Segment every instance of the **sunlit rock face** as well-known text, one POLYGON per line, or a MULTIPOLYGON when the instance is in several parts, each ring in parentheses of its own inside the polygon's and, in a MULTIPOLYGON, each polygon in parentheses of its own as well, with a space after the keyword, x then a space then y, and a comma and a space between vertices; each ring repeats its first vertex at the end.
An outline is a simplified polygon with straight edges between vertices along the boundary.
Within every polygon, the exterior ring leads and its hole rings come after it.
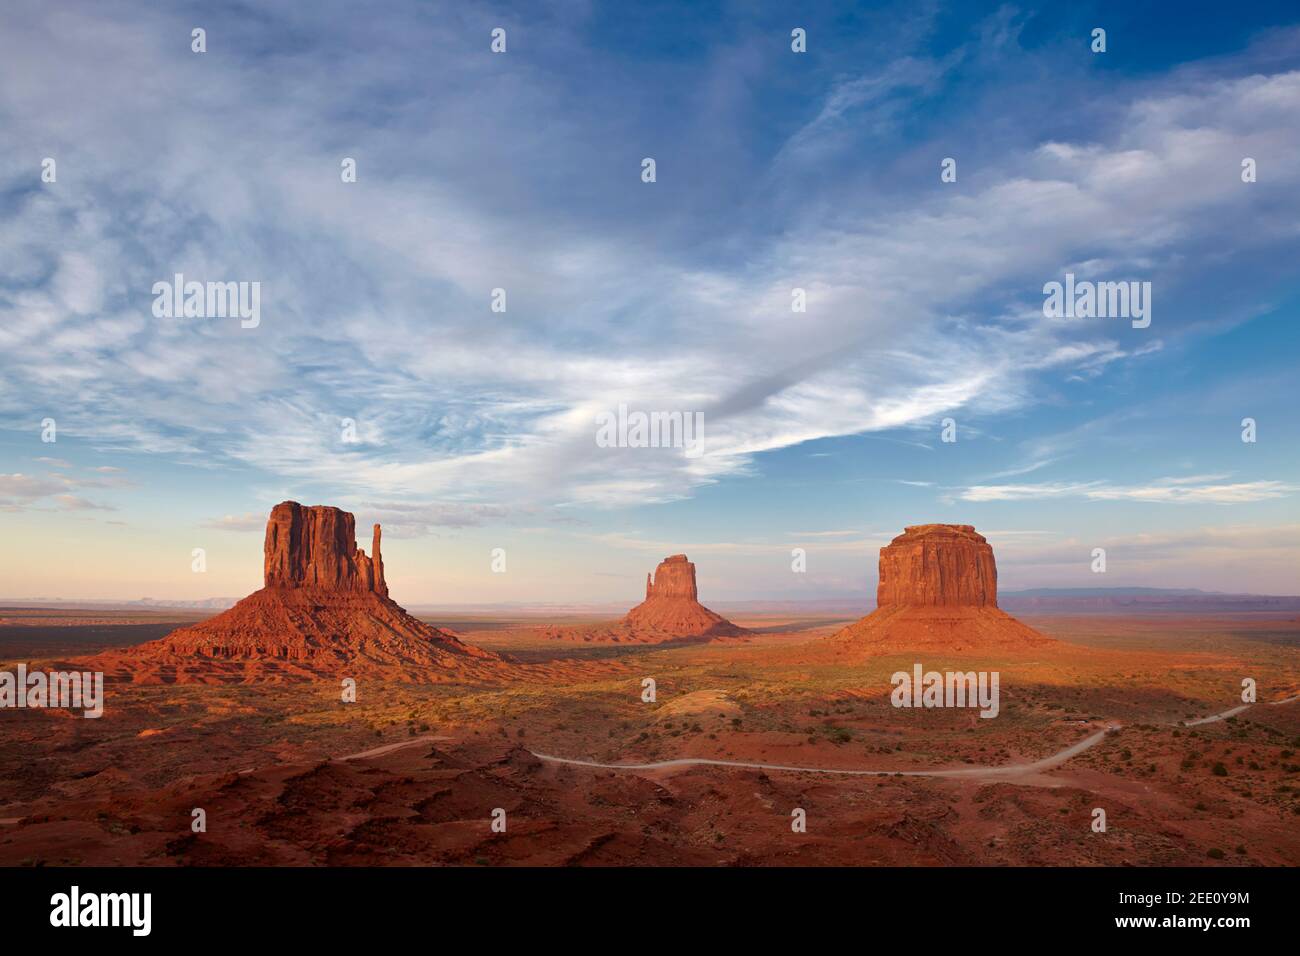
POLYGON ((906 606, 997 607, 997 574, 993 551, 987 540, 970 525, 928 524, 905 527, 905 532, 880 551, 877 607, 906 606))

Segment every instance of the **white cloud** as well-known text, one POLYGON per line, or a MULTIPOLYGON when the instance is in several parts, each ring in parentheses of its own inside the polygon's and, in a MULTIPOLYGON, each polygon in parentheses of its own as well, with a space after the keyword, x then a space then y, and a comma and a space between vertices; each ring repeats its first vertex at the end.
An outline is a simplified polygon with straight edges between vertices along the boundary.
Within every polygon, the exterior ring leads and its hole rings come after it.
POLYGON ((13 511, 41 507, 48 503, 43 499, 51 499, 62 510, 115 510, 110 506, 94 503, 84 498, 67 493, 68 489, 87 487, 100 487, 121 483, 121 480, 91 479, 80 479, 59 473, 41 477, 18 473, 0 474, 0 510, 13 511))
MULTIPOLYGON (((1183 247, 1213 237, 1247 248, 1274 237, 1300 213, 1295 163, 1270 168, 1268 217, 1223 216, 1240 195, 1232 171, 1243 154, 1294 156, 1300 146, 1300 72, 1199 79, 1178 88, 1118 92, 1106 108, 1121 121, 1098 142, 1050 142, 993 156, 957 190, 926 189, 894 204, 836 183, 778 229, 742 229, 722 238, 743 255, 704 257, 638 230, 635 216, 597 217, 566 198, 591 177, 605 185, 613 159, 601 131, 621 120, 622 101, 593 101, 601 113, 578 124, 562 106, 570 94, 539 68, 503 73, 463 49, 457 27, 403 9, 362 28, 393 44, 393 57, 376 63, 311 32, 312 18, 286 11, 305 38, 302 57, 206 57, 200 65, 175 38, 189 28, 164 11, 128 24, 90 6, 76 20, 35 16, 0 33, 0 55, 14 75, 48 77, 39 97, 27 82, 0 89, 0 120, 9 139, 52 143, 65 174, 0 219, 1 412, 27 413, 34 400, 58 409, 63 433, 203 464, 240 463, 346 494, 427 509, 429 500, 454 503, 411 514, 411 528, 485 519, 493 502, 617 505, 674 500, 702 485, 751 471, 759 454, 823 438, 912 426, 960 410, 972 418, 1033 403, 1038 376, 1088 376, 1159 347, 1178 319, 1155 308, 1160 338, 1127 344, 1121 324, 1043 322, 1036 290, 1079 260, 1178 280, 1183 247), (254 331, 220 320, 154 320, 149 312, 151 283, 179 271, 193 277, 263 281, 263 325, 254 331), (704 412, 706 456, 595 446, 594 414, 622 403, 645 410, 704 412), (349 75, 348 91, 403 86, 415 61, 436 97, 377 104, 344 97, 336 76, 349 75), (358 184, 338 183, 338 160, 364 142, 358 184), (356 419, 364 441, 351 447, 339 439, 340 418, 356 419), (491 314, 487 295, 506 286, 510 312, 491 314), (792 287, 808 289, 808 313, 789 313, 792 287)), ((773 165, 805 163, 807 150, 831 150, 855 115, 889 123, 896 94, 931 88, 952 65, 902 58, 880 75, 839 81, 773 165)), ((970 501, 1072 496, 1167 501, 1244 501, 1290 493, 1285 483, 1264 481, 1190 488, 1083 485, 974 485, 960 495, 970 501)), ((0 183, 27 182, 27 161, 0 164, 0 183)), ((579 42, 559 31, 556 49, 579 42)))
POLYGON ((1300 485, 1270 480, 1228 483, 1215 481, 1211 475, 1198 477, 1162 478, 1143 485, 1116 485, 1101 481, 1079 482, 1053 482, 1033 484, 975 485, 960 490, 956 497, 966 501, 981 502, 1079 498, 1102 501, 1132 500, 1159 503, 1198 503, 1231 504, 1248 503, 1284 497, 1300 490, 1300 485))
POLYGON ((215 530, 233 531, 237 532, 260 531, 265 529, 267 520, 265 514, 245 513, 238 515, 227 515, 203 522, 202 527, 215 530))
POLYGON ((110 506, 96 503, 79 496, 67 494, 54 495, 54 499, 62 510, 75 511, 93 510, 108 511, 117 510, 110 506))
POLYGON ((0 474, 0 499, 13 499, 28 500, 54 494, 61 490, 63 485, 55 480, 39 478, 21 473, 0 474))

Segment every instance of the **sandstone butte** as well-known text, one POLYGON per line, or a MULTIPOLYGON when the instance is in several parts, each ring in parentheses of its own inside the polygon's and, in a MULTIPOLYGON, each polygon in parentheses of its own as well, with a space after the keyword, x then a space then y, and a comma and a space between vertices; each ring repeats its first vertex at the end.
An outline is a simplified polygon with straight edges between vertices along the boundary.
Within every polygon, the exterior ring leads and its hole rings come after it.
POLYGON ((621 622, 634 630, 667 634, 675 637, 738 636, 750 633, 703 606, 699 601, 695 566, 683 553, 664 558, 652 575, 647 574, 645 600, 627 613, 621 622))
POLYGON ((830 637, 828 643, 876 653, 922 649, 970 651, 1037 647, 1056 643, 997 607, 997 573, 993 551, 987 540, 970 525, 927 524, 910 527, 880 550, 877 610, 830 637))
POLYGON ((645 600, 629 611, 623 618, 610 623, 570 627, 551 626, 541 629, 541 634, 549 639, 589 643, 634 643, 649 644, 711 640, 717 638, 748 636, 751 632, 734 624, 699 603, 695 566, 683 553, 666 558, 646 580, 645 600))
POLYGON ((487 677, 505 664, 497 654, 463 643, 455 633, 423 623, 389 598, 381 552, 381 528, 374 525, 371 555, 356 546, 354 515, 331 506, 305 506, 288 500, 273 507, 267 525, 264 544, 264 587, 211 619, 172 632, 160 640, 97 657, 106 674, 142 682, 213 682, 323 676, 339 679, 379 674, 419 682, 439 682, 475 676, 487 677))

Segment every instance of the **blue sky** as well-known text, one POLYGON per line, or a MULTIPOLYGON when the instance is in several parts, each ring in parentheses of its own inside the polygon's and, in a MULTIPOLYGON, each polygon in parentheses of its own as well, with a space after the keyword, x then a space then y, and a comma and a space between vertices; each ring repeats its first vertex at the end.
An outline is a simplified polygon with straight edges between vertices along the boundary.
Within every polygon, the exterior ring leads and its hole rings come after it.
POLYGON ((909 523, 971 522, 994 542, 1004 587, 1141 585, 1300 593, 1295 365, 1300 354, 1300 15, 1292 5, 1154 10, 1155 5, 791 4, 387 4, 379 15, 352 4, 16 3, 0 12, 0 508, 9 546, 0 558, 0 596, 205 598, 259 586, 261 522, 277 500, 338 504, 384 526, 393 593, 404 602, 636 600, 646 569, 683 549, 698 563, 705 599, 870 596, 878 548, 909 523), (1044 318, 1042 286, 1070 272, 1085 280, 1151 282, 1153 320, 1044 318), (706 452, 597 446, 594 417, 623 403, 634 409, 704 413, 706 452), (261 282, 261 320, 154 317, 152 285, 179 272, 193 280, 261 282), (1092 548, 1107 548, 1107 574, 1091 572, 1092 548), (808 551, 808 573, 790 571, 794 547, 808 551), (1106 28, 1107 52, 1090 52, 1092 28, 1106 28), (808 52, 791 52, 792 28, 807 30, 808 52), (807 312, 791 313, 791 289, 807 290, 807 312), (192 28, 207 30, 207 53, 191 52, 192 28), (943 158, 957 159, 957 182, 940 182, 943 158), (342 158, 357 160, 357 182, 340 181, 342 158), (507 573, 493 574, 489 554, 506 548, 507 573), (507 52, 490 52, 493 28, 506 29, 507 52), (1256 159, 1258 181, 1242 183, 1242 158, 1256 159), (490 311, 492 289, 507 290, 507 312, 490 311), (1240 441, 1244 417, 1257 420, 1258 441, 1240 441), (207 572, 191 571, 192 548, 208 552, 207 572), (641 182, 642 158, 656 159, 656 182, 641 182), (40 441, 44 418, 57 421, 57 442, 40 441), (41 182, 44 158, 57 160, 57 181, 41 182), (940 441, 943 419, 956 421, 957 442, 940 441), (358 442, 342 440, 342 419, 355 420, 358 442))

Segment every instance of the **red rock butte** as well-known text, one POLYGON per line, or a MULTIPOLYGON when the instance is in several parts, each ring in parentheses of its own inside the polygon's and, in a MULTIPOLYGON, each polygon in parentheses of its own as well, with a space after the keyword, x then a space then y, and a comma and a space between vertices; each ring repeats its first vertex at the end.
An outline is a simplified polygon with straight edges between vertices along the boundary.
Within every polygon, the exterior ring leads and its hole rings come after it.
POLYGON ((987 540, 970 525, 927 524, 906 527, 904 532, 880 550, 877 610, 829 638, 828 642, 875 652, 902 651, 912 649, 975 650, 1037 647, 1055 642, 997 608, 997 572, 993 551, 987 540))
POLYGON ((627 613, 621 622, 635 631, 644 631, 678 637, 740 636, 749 633, 699 603, 695 566, 683 553, 663 559, 652 575, 647 574, 645 600, 627 613))
POLYGON ((374 524, 371 557, 356 546, 354 516, 337 508, 326 506, 305 507, 295 502, 283 502, 272 509, 267 525, 264 546, 264 586, 283 588, 315 587, 331 591, 365 591, 388 597, 381 554, 381 525, 374 524))
POLYGON ((993 551, 987 540, 970 525, 927 524, 909 527, 880 552, 877 608, 899 605, 997 607, 997 575, 993 551))
POLYGON ((304 506, 288 500, 273 507, 268 521, 264 545, 264 586, 219 615, 135 648, 101 655, 105 673, 142 682, 212 682, 322 676, 337 678, 380 675, 418 682, 440 682, 467 677, 486 677, 505 664, 498 655, 462 642, 456 634, 415 619, 389 597, 381 554, 381 528, 374 525, 371 555, 356 546, 354 515, 331 506, 304 506))

